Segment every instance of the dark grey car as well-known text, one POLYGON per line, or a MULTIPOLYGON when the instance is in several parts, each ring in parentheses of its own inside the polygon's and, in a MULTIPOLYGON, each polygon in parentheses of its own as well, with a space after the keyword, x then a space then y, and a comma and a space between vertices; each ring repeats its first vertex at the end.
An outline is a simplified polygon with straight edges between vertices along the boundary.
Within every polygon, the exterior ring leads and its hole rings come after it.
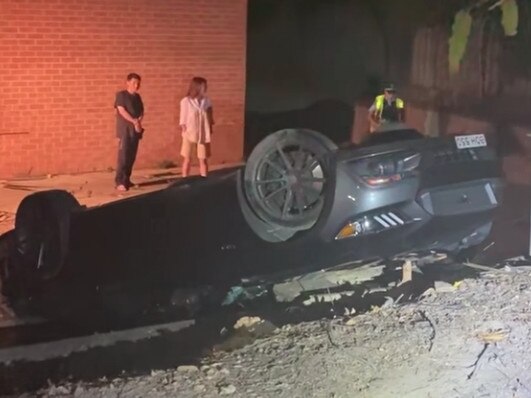
POLYGON ((403 126, 396 126, 370 136, 362 145, 339 148, 320 133, 299 129, 288 129, 269 135, 255 148, 244 166, 217 172, 207 179, 186 178, 163 190, 89 209, 84 208, 69 194, 63 191, 42 192, 28 196, 21 204, 17 213, 15 230, 9 234, 12 250, 4 274, 8 294, 38 297, 44 302, 54 296, 82 297, 86 294, 98 295, 110 286, 159 290, 209 285, 227 287, 245 278, 281 272, 292 273, 306 272, 348 261, 378 256, 385 257, 415 251, 439 250, 455 254, 480 244, 489 235, 493 212, 501 202, 502 174, 495 153, 483 134, 453 137, 429 138, 403 126))

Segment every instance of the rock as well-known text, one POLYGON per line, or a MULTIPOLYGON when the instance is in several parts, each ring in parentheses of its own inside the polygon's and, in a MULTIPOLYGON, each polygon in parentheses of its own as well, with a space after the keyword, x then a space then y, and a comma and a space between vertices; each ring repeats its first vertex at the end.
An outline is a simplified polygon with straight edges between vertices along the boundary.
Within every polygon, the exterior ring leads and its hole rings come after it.
POLYGON ((434 284, 434 288, 435 292, 440 293, 449 292, 453 292, 457 289, 449 283, 442 281, 435 281, 434 284))
POLYGON ((345 308, 344 312, 344 316, 350 316, 355 314, 356 312, 356 310, 353 306, 351 309, 347 308, 345 308))
POLYGON ((231 395, 235 393, 236 392, 236 388, 234 385, 230 384, 229 385, 221 386, 219 388, 219 394, 222 395, 231 395))
POLYGON ((64 386, 51 386, 49 389, 48 394, 54 396, 61 396, 70 395, 71 393, 69 389, 64 386))
POLYGON ((205 391, 206 389, 206 387, 204 385, 200 384, 194 386, 194 392, 200 393, 205 391))
POLYGON ((421 298, 422 297, 436 296, 436 292, 434 288, 431 287, 429 288, 421 294, 421 298))
POLYGON ((352 326, 356 324, 357 323, 357 319, 355 318, 350 318, 349 320, 345 322, 345 325, 350 326, 352 326))
POLYGON ((261 318, 257 317, 250 317, 246 316, 239 319, 238 320, 233 327, 236 329, 246 328, 249 329, 263 321, 261 318))
POLYGON ((85 391, 85 390, 81 385, 77 386, 74 392, 74 397, 78 397, 83 395, 85 391))
POLYGON ((199 368, 197 366, 193 365, 182 365, 177 367, 177 371, 181 373, 192 373, 199 372, 199 368))
POLYGON ((206 375, 211 378, 217 375, 218 373, 217 369, 213 368, 208 368, 210 369, 206 370, 206 375))
POLYGON ((382 309, 387 308, 389 308, 393 306, 394 304, 394 299, 391 297, 386 296, 385 298, 385 302, 383 303, 381 307, 382 309))
POLYGON ((224 375, 229 375, 230 373, 230 371, 228 369, 224 368, 223 368, 219 370, 220 373, 224 375))

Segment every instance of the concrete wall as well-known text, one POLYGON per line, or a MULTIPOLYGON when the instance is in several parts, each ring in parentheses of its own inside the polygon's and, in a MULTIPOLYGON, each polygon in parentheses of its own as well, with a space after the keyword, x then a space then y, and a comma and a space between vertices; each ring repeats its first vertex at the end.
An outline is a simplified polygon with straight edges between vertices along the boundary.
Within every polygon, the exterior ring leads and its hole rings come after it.
POLYGON ((139 149, 138 166, 152 166, 163 160, 178 160, 180 141, 178 130, 178 105, 192 76, 201 75, 209 79, 209 93, 214 104, 216 121, 213 152, 215 162, 239 160, 242 156, 245 82, 247 0, 150 0, 0 0, 0 88, 0 176, 91 171, 115 166, 116 141, 113 104, 115 92, 123 87, 125 76, 132 71, 139 73, 143 79, 141 91, 146 107, 145 127, 147 131, 139 149))

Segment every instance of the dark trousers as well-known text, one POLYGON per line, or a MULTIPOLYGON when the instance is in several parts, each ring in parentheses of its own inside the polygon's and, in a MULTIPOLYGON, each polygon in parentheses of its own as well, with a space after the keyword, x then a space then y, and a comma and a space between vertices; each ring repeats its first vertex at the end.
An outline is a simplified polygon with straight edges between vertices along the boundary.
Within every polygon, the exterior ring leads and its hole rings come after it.
POLYGON ((137 153, 139 140, 137 134, 124 134, 120 140, 115 181, 116 185, 123 185, 129 188, 130 182, 130 178, 137 153))

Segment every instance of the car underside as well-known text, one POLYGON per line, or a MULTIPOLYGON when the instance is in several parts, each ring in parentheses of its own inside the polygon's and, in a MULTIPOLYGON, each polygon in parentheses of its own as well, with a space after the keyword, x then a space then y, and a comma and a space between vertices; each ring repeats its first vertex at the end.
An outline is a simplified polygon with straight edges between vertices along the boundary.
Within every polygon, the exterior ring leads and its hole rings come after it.
POLYGON ((88 209, 80 206, 75 198, 65 191, 49 191, 32 194, 23 200, 17 212, 15 229, 4 236, 10 247, 2 272, 4 294, 14 298, 30 298, 43 305, 68 297, 70 302, 98 296, 108 287, 155 290, 212 286, 225 288, 258 275, 281 273, 294 275, 334 266, 343 262, 376 257, 391 257, 409 252, 440 251, 456 255, 481 244, 489 234, 494 212, 501 202, 503 182, 500 164, 492 147, 483 134, 429 138, 402 125, 372 134, 363 144, 339 148, 322 134, 302 129, 288 129, 271 134, 256 146, 244 166, 215 172, 207 179, 196 177, 183 179, 162 190, 88 209))

